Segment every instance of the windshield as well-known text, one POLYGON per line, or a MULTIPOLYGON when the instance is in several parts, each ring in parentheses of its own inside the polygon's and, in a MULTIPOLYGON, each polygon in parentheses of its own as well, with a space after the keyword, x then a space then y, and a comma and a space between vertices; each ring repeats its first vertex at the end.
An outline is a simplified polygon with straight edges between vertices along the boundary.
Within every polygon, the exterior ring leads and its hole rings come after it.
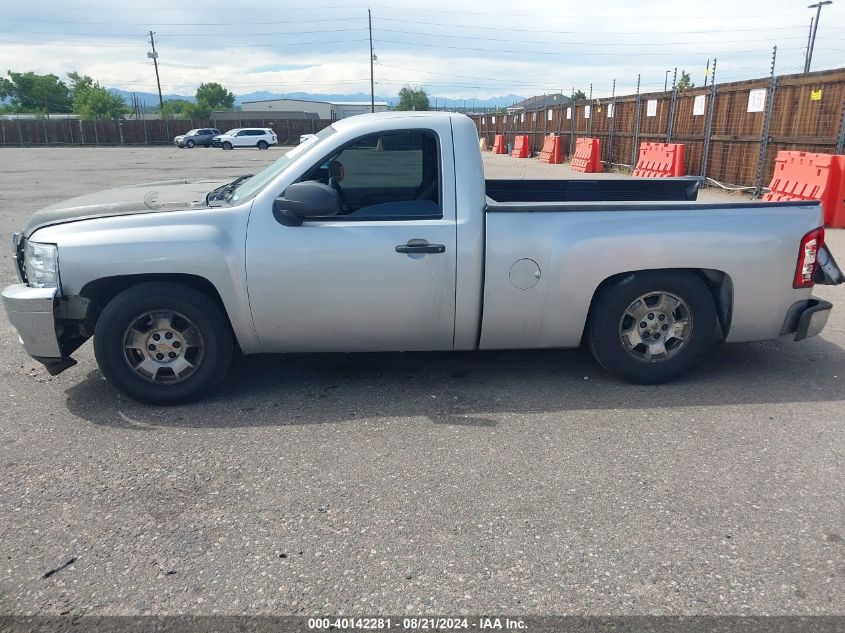
POLYGON ((321 131, 284 154, 282 157, 249 179, 242 182, 232 193, 229 198, 230 202, 235 203, 249 198, 253 196, 290 165, 290 163, 309 147, 327 138, 336 131, 331 125, 321 131))
POLYGON ((240 128, 234 128, 236 129, 231 129, 225 132, 224 135, 233 135, 238 132, 240 128))
POLYGON ((197 129, 193 129, 184 134, 186 135, 184 136, 189 136, 197 134, 200 131, 197 129))

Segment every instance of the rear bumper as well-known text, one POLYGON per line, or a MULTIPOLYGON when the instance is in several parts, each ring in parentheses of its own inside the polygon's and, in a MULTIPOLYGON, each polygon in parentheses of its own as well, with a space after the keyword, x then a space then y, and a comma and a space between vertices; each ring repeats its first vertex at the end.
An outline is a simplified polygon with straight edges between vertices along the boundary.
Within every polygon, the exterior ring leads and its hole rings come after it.
POLYGON ((832 308, 832 304, 826 301, 812 297, 807 303, 806 307, 800 314, 794 338, 796 342, 812 337, 820 333, 825 327, 832 308))
POLYGON ((815 297, 795 303, 788 312, 780 335, 792 335, 795 342, 800 341, 817 335, 825 328, 832 307, 831 303, 815 297))

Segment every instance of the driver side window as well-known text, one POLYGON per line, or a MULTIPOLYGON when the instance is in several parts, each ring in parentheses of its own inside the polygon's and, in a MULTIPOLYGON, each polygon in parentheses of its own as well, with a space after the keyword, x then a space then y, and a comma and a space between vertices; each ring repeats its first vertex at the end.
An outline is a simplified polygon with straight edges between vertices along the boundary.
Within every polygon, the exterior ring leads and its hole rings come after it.
POLYGON ((378 219, 383 220, 442 219, 439 149, 436 134, 426 129, 375 134, 360 138, 342 147, 306 173, 301 180, 314 180, 330 186, 338 193, 343 208, 337 219, 378 219))

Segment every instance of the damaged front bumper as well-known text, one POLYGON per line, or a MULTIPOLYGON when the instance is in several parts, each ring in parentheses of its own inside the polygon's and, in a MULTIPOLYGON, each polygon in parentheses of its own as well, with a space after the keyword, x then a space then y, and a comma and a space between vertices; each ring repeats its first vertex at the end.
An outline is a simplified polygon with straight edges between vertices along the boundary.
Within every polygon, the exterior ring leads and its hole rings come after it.
POLYGON ((78 347, 76 344, 72 349, 62 344, 60 326, 56 317, 57 298, 58 290, 54 288, 33 288, 21 283, 9 286, 2 291, 2 301, 10 321, 17 331, 21 342, 26 352, 43 365, 52 376, 77 363, 68 355, 78 347))

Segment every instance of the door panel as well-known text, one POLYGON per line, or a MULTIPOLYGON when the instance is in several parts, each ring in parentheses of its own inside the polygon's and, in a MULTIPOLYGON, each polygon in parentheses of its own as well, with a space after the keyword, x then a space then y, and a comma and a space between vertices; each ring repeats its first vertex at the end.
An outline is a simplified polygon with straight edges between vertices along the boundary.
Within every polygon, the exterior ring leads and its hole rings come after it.
POLYGON ((253 206, 247 238, 247 273, 253 321, 262 347, 268 351, 388 351, 451 350, 454 342, 456 270, 457 261, 453 162, 441 156, 437 139, 447 139, 445 146, 451 147, 451 127, 447 119, 436 122, 440 129, 378 133, 350 139, 299 173, 293 180, 321 180, 330 187, 327 166, 339 156, 346 166, 336 170, 331 180, 338 180, 350 205, 343 210, 351 215, 309 220, 298 226, 284 226, 274 219, 271 200, 253 206), (418 199, 421 191, 435 192, 428 199, 418 199), (387 202, 395 203, 388 210, 375 205, 387 202), (422 182, 435 184, 434 189, 423 189, 422 182))
POLYGON ((262 345, 270 351, 383 351, 450 350, 453 343, 455 304, 455 275, 456 259, 454 222, 447 220, 424 220, 420 221, 337 221, 307 222, 299 227, 276 226, 260 235, 250 235, 249 266, 250 301, 255 326, 262 345), (443 245, 443 253, 400 253, 395 248, 416 242, 443 245))

